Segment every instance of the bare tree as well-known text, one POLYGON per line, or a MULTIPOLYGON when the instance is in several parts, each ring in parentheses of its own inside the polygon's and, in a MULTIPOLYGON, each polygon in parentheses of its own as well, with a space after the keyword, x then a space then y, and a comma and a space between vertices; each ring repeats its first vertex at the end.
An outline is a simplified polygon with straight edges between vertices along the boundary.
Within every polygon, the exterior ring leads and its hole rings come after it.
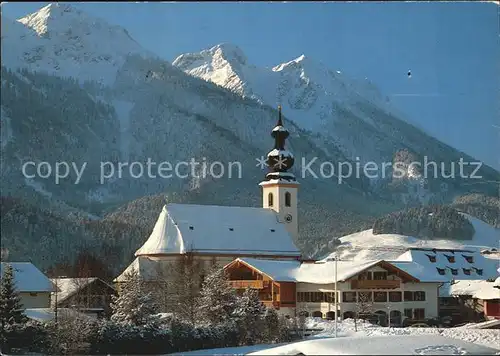
POLYGON ((92 300, 94 296, 92 288, 89 284, 90 284, 90 277, 83 277, 79 278, 74 278, 70 281, 75 291, 74 296, 67 302, 70 302, 70 307, 74 308, 78 311, 84 310, 93 307, 92 300))
POLYGON ((171 270, 173 275, 169 285, 167 289, 172 292, 168 294, 172 297, 172 301, 168 300, 171 308, 173 306, 172 312, 191 324, 194 325, 196 320, 197 301, 201 285, 201 277, 202 269, 200 261, 196 260, 192 254, 188 253, 188 254, 180 256, 174 263, 171 270))
POLYGON ((295 331, 300 338, 305 338, 306 331, 307 317, 311 315, 310 310, 307 304, 305 303, 297 303, 296 311, 296 315, 293 321, 294 323, 294 327, 295 331))
POLYGON ((171 307, 172 294, 174 278, 172 271, 174 269, 174 265, 171 263, 163 263, 160 261, 156 267, 154 282, 152 284, 154 287, 154 296, 161 312, 168 312, 171 307))
POLYGON ((358 295, 357 301, 355 307, 354 319, 355 327, 355 331, 357 331, 357 319, 361 317, 359 316, 364 316, 371 315, 373 312, 374 307, 370 292, 359 292, 358 295))

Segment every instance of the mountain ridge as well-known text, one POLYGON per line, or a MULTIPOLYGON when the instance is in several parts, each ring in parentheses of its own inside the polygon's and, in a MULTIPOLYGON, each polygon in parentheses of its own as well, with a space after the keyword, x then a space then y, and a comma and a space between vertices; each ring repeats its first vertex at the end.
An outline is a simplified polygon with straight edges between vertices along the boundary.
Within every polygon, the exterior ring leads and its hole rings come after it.
MULTIPOLYGON (((2 20, 2 77, 1 110, 2 128, 9 128, 1 138, 2 194, 35 204, 39 209, 55 212, 60 216, 79 213, 96 218, 93 223, 93 235, 88 236, 88 243, 98 246, 112 237, 99 233, 99 226, 114 219, 126 224, 119 213, 142 198, 144 202, 133 214, 142 216, 147 223, 138 223, 135 234, 124 239, 124 227, 112 241, 117 244, 125 244, 122 257, 127 259, 144 237, 143 231, 159 212, 157 206, 164 201, 182 203, 261 206, 259 183, 266 173, 255 167, 255 158, 266 154, 274 146, 269 132, 275 124, 278 113, 273 102, 260 102, 250 96, 186 73, 180 68, 136 46, 120 28, 100 37, 104 24, 97 33, 85 34, 92 24, 79 22, 80 16, 70 8, 71 16, 77 16, 76 26, 69 35, 67 24, 59 26, 55 15, 53 21, 35 21, 36 14, 24 22, 34 27, 38 24, 40 33, 50 33, 48 39, 18 21, 10 25, 2 20), (226 163, 237 160, 246 168, 241 179, 224 179, 191 177, 166 179, 134 178, 130 172, 99 182, 99 162, 107 161, 116 166, 120 162, 168 161, 173 162, 186 161, 193 157, 226 163), (19 167, 27 159, 35 161, 89 163, 85 175, 77 186, 68 179, 58 184, 39 177, 27 181, 19 167), (116 35, 120 39, 104 49, 107 42, 116 35), (15 29, 4 32, 5 26, 15 29)), ((427 154, 443 160, 457 160, 462 154, 404 123, 367 100, 362 101, 354 110, 340 102, 334 104, 339 120, 333 120, 349 147, 342 147, 329 136, 310 133, 293 114, 293 110, 284 110, 284 124, 291 133, 286 149, 307 160, 317 156, 321 162, 355 162, 348 157, 357 154, 378 160, 392 160, 397 150, 409 146, 420 155, 427 154)), ((299 211, 300 237, 299 245, 306 253, 333 236, 339 236, 366 228, 377 217, 400 208, 405 204, 387 188, 379 189, 367 177, 347 177, 341 185, 334 179, 300 178, 301 190, 299 211)), ((17 247, 19 257, 29 254, 31 244, 38 239, 50 240, 43 230, 37 230, 23 246, 23 233, 12 216, 8 227, 2 227, 2 237, 17 247)), ((309 60, 306 56, 299 60, 300 66, 292 63, 279 69, 299 84, 299 94, 293 96, 301 106, 309 103, 301 99, 314 84, 312 80, 299 76, 309 60)), ((244 68, 249 67, 247 58, 236 49, 226 45, 227 53, 218 58, 224 69, 224 56, 244 68)), ((437 199, 449 200, 464 190, 459 181, 451 182, 449 192, 436 191, 437 199)), ((485 177, 498 177, 498 173, 485 169, 485 177)), ((293 172, 299 177, 301 167, 297 162, 293 172)), ((235 87, 242 85, 240 78, 232 78, 235 87)), ((65 16, 66 7, 54 7, 65 16)), ((333 128, 328 117, 324 129, 333 128)), ((484 184, 481 189, 488 191, 491 184, 484 184)), ((230 79, 223 70, 221 80, 230 79)), ((360 94, 353 93, 354 103, 360 94)), ((57 243, 50 248, 57 252, 57 243)))

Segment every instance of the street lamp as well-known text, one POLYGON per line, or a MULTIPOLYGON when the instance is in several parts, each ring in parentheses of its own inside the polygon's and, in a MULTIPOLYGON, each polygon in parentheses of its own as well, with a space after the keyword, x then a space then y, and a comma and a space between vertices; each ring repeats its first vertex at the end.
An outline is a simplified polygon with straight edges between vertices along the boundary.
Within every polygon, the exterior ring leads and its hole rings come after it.
POLYGON ((334 323, 335 337, 339 336, 338 335, 338 298, 337 277, 337 267, 338 267, 337 263, 338 259, 336 255, 333 256, 335 257, 328 257, 328 258, 322 261, 316 263, 322 264, 326 264, 327 266, 329 261, 330 263, 332 259, 333 258, 334 262, 334 299, 335 319, 334 323))
POLYGON ((335 318, 335 336, 337 339, 338 327, 338 297, 337 292, 338 294, 337 283, 337 261, 338 259, 336 255, 334 255, 334 270, 335 268, 334 277, 334 298, 335 318))
POLYGON ((387 306, 388 312, 388 327, 390 330, 391 324, 391 305, 390 302, 387 306))

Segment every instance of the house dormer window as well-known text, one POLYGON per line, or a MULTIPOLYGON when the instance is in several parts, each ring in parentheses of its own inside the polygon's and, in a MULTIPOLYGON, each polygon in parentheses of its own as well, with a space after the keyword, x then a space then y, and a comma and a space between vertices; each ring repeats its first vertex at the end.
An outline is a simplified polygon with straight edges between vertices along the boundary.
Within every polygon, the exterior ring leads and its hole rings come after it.
POLYGON ((466 275, 470 275, 471 274, 471 270, 469 269, 463 268, 463 273, 466 275))
POLYGON ((453 275, 458 275, 458 269, 450 268, 452 276, 453 275))
POLYGON ((445 269, 440 268, 436 267, 437 270, 440 275, 445 275, 445 269))
POLYGON ((426 254, 427 257, 429 258, 430 262, 435 263, 436 261, 436 256, 426 254))
POLYGON ((268 206, 271 207, 273 206, 273 195, 274 194, 270 193, 268 195, 268 206))
POLYGON ((473 256, 462 255, 468 263, 472 263, 474 262, 473 257, 473 256))
POLYGON ((483 275, 483 269, 475 269, 477 274, 479 275, 483 275))
POLYGON ((290 207, 291 205, 291 196, 290 192, 286 192, 285 195, 285 205, 286 207, 290 207))
POLYGON ((448 260, 448 262, 453 263, 455 262, 455 258, 454 256, 446 255, 445 256, 448 260))

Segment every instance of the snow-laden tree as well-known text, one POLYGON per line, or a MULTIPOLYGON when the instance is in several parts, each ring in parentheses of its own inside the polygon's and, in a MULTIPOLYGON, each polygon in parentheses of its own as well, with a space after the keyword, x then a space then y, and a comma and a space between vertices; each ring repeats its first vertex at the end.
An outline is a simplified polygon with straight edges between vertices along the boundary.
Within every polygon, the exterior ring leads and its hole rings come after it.
POLYGON ((270 342, 274 342, 279 340, 281 336, 282 323, 277 312, 274 308, 267 308, 264 314, 265 328, 265 336, 266 340, 270 342))
POLYGON ((238 299, 236 308, 233 314, 237 320, 240 327, 240 341, 246 345, 252 345, 261 341, 264 336, 265 330, 265 323, 264 316, 266 312, 266 308, 259 299, 257 290, 248 288, 244 292, 238 299))
POLYGON ((0 288, 0 320, 3 331, 6 325, 19 324, 24 324, 27 320, 21 301, 21 298, 18 291, 16 290, 14 276, 14 271, 11 264, 6 263, 3 275, 1 279, 0 288))
POLYGON ((173 312, 175 315, 193 325, 195 324, 198 318, 197 311, 197 303, 200 290, 202 269, 199 260, 198 262, 190 252, 186 254, 178 257, 171 265, 171 270, 172 278, 167 292, 171 295, 170 300, 171 307, 168 311, 173 312))
POLYGON ((146 285, 135 269, 126 276, 125 280, 120 286, 120 292, 118 297, 112 296, 113 300, 111 306, 113 312, 111 318, 112 321, 122 324, 139 326, 157 322, 159 319, 157 315, 158 311, 157 305, 151 293, 147 291, 146 285))
POLYGON ((219 266, 215 265, 209 271, 203 282, 197 304, 198 314, 203 321, 212 324, 221 324, 227 321, 234 312, 237 306, 237 302, 238 298, 235 291, 230 285, 224 269, 219 266))
POLYGON ((374 309, 374 305, 373 301, 369 292, 362 292, 358 293, 358 297, 356 302, 355 309, 354 317, 355 331, 357 331, 357 325, 358 319, 362 319, 362 323, 364 318, 368 317, 373 314, 374 309))

